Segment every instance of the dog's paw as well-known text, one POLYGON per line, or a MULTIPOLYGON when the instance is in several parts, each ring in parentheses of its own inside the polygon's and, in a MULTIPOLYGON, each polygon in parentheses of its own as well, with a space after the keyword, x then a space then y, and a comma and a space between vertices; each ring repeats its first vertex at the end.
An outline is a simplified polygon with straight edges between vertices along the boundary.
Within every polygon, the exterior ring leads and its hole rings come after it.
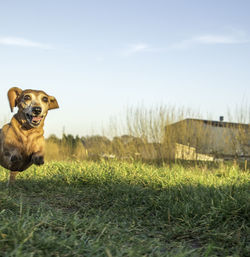
POLYGON ((19 163, 22 159, 22 157, 18 155, 12 155, 10 159, 11 163, 14 164, 19 163))
POLYGON ((44 164, 44 157, 40 155, 33 155, 32 158, 32 162, 36 165, 40 165, 44 164))

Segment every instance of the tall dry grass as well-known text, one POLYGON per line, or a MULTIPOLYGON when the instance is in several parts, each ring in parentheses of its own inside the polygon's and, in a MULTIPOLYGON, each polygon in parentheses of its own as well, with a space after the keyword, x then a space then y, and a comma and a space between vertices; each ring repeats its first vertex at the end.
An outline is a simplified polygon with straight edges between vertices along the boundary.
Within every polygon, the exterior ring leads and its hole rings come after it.
POLYGON ((223 122, 220 126, 211 128, 212 122, 208 121, 208 124, 191 119, 183 121, 188 118, 203 119, 201 114, 188 108, 177 108, 174 106, 165 106, 161 105, 149 108, 142 106, 127 108, 125 117, 111 119, 109 126, 103 130, 103 135, 88 136, 79 138, 64 134, 61 140, 52 136, 47 141, 47 159, 53 159, 57 160, 68 159, 93 159, 108 158, 150 160, 155 160, 163 162, 167 160, 183 159, 196 160, 212 160, 212 158, 221 158, 226 155, 236 158, 242 156, 250 155, 249 150, 249 145, 250 139, 249 128, 241 123, 249 124, 249 105, 233 111, 228 111, 229 118, 240 123, 236 129, 227 123, 223 122))
POLYGON ((87 154, 87 149, 83 146, 82 141, 79 137, 75 137, 71 135, 69 135, 63 134, 62 139, 57 138, 55 135, 51 135, 46 141, 45 150, 45 156, 46 160, 59 160, 57 161, 66 160, 82 160, 87 158, 88 152, 87 154))

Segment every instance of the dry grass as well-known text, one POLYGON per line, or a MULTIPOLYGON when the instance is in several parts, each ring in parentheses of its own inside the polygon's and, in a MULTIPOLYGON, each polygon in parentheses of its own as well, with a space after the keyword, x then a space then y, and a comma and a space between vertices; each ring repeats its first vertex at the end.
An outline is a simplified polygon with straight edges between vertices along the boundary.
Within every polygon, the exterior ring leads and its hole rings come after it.
MULTIPOLYGON (((107 158, 115 156, 117 159, 155 161, 162 163, 165 162, 174 161, 178 156, 182 156, 186 159, 201 160, 211 160, 211 158, 220 158, 225 155, 235 158, 239 157, 243 153, 249 156, 249 148, 250 132, 244 126, 234 129, 229 127, 221 128, 215 128, 211 131, 211 126, 206 126, 201 122, 177 122, 189 118, 197 118, 202 119, 200 114, 189 109, 161 106, 147 108, 140 106, 141 107, 127 108, 126 119, 114 119, 110 122, 110 126, 104 131, 102 136, 99 135, 79 138, 64 134, 62 139, 52 137, 47 140, 47 152, 46 156, 47 160, 55 160, 78 159, 78 160, 89 159, 95 160, 103 157, 107 158)), ((233 114, 228 114, 229 117, 241 122, 249 123, 249 106, 245 106, 238 110, 233 114)))

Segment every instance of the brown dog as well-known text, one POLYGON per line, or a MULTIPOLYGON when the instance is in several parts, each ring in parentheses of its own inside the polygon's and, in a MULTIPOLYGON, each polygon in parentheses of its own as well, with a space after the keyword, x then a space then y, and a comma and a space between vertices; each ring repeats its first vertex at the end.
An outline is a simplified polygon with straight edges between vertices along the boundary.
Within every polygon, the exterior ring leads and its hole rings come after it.
POLYGON ((59 108, 57 101, 54 96, 50 96, 44 92, 39 90, 22 90, 16 87, 12 87, 8 92, 8 96, 11 112, 13 112, 13 108, 17 106, 18 107, 18 111, 12 118, 10 123, 3 126, 3 127, 0 131, 0 165, 11 171, 9 182, 11 183, 15 181, 15 177, 19 172, 23 171, 33 164, 38 165, 42 165, 44 162, 44 147, 45 143, 43 133, 44 135, 43 125, 44 127, 44 121, 48 111, 52 109, 59 108))

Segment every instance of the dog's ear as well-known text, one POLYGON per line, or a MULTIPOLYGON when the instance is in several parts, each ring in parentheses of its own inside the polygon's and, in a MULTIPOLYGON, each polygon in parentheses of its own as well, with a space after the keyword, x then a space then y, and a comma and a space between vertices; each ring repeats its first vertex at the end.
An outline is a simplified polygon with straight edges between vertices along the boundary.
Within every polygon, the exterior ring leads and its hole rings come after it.
POLYGON ((8 94, 8 98, 10 106, 11 112, 13 112, 13 108, 17 106, 17 102, 18 98, 21 94, 22 93, 22 89, 16 87, 12 87, 14 88, 9 89, 8 94))
POLYGON ((51 96, 49 96, 49 110, 59 108, 58 102, 57 101, 55 97, 51 96))

